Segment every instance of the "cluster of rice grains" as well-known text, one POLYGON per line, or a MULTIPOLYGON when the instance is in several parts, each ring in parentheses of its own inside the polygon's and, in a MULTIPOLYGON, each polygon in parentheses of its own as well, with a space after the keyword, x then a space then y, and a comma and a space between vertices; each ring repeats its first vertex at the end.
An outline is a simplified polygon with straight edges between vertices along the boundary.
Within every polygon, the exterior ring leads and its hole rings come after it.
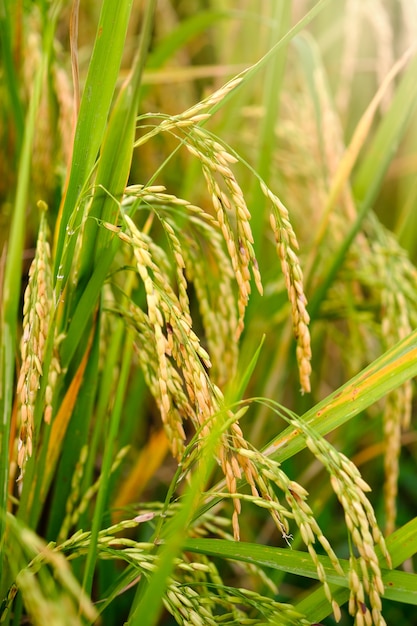
MULTIPOLYGON (((316 280, 312 271, 306 273, 313 287, 319 277, 320 249, 326 249, 326 255, 334 255, 357 218, 358 212, 349 185, 339 189, 338 202, 334 195, 330 204, 327 183, 336 180, 346 151, 342 121, 349 111, 350 99, 355 92, 352 85, 358 65, 363 60, 356 48, 364 21, 375 30, 376 49, 374 62, 377 83, 381 85, 394 66, 395 55, 410 45, 412 39, 408 35, 415 31, 417 12, 407 1, 400 1, 396 31, 391 33, 387 8, 378 0, 364 4, 355 0, 349 0, 344 8, 352 15, 344 21, 347 31, 341 63, 339 91, 336 95, 338 109, 330 95, 326 73, 318 60, 314 75, 320 106, 320 132, 312 127, 318 124, 311 104, 302 92, 286 109, 288 119, 280 119, 280 145, 289 145, 292 152, 280 151, 279 170, 286 180, 286 188, 295 216, 309 214, 309 220, 303 220, 311 234, 304 232, 303 239, 317 257, 306 266, 316 264, 316 280), (320 216, 319 206, 329 208, 328 212, 320 216), (324 166, 325 178, 317 169, 321 162, 324 166), (312 244, 307 243, 313 233, 315 238, 312 244), (292 154, 304 156, 295 161, 292 154)), ((384 228, 370 210, 347 253, 344 264, 321 306, 321 313, 327 326, 326 333, 330 340, 329 365, 333 369, 336 363, 344 362, 343 376, 347 378, 409 334, 417 323, 416 270, 391 233, 384 228)), ((384 468, 385 472, 384 499, 386 535, 395 530, 401 448, 405 431, 409 426, 412 407, 412 382, 408 381, 386 396, 382 413, 384 437, 384 468)), ((351 585, 356 591, 356 600, 351 600, 351 610, 357 612, 357 623, 371 623, 371 613, 361 598, 369 585, 375 598, 374 623, 384 624, 379 611, 380 602, 377 598, 383 588, 377 576, 374 583, 358 582, 353 565, 362 568, 356 561, 352 563, 351 585)), ((348 506, 352 493, 333 478, 335 488, 348 506)), ((382 111, 386 110, 393 93, 389 84, 380 103, 382 111)), ((352 506, 351 532, 356 523, 363 522, 364 516, 356 517, 352 506)), ((362 538, 365 551, 369 543, 362 538)), ((352 539, 361 538, 359 530, 352 539)))
MULTIPOLYGON (((406 337, 417 324, 417 297, 415 291, 417 280, 417 272, 406 253, 398 244, 395 239, 374 217, 370 216, 366 223, 369 245, 369 262, 372 267, 373 280, 369 287, 375 291, 375 299, 379 301, 381 320, 381 341, 383 348, 387 350, 406 337)), ((385 446, 384 464, 385 474, 384 494, 385 514, 385 530, 388 535, 395 530, 397 506, 399 467, 403 433, 410 427, 413 395, 412 381, 410 380, 388 394, 383 414, 383 422, 385 446)))
POLYGON ((311 357, 311 346, 310 335, 308 326, 310 319, 306 308, 307 302, 303 286, 303 277, 301 268, 295 251, 298 249, 298 243, 290 222, 288 212, 286 208, 275 194, 274 194, 262 183, 262 191, 271 202, 274 210, 270 217, 270 222, 274 235, 288 294, 292 309, 293 332, 297 342, 296 353, 300 376, 301 389, 302 393, 310 391, 311 357))
POLYGON ((253 239, 249 221, 251 216, 246 205, 243 193, 229 165, 236 162, 235 158, 226 151, 218 142, 213 140, 202 128, 195 127, 188 135, 187 149, 199 160, 210 193, 218 224, 224 237, 232 264, 239 291, 238 304, 238 312, 239 316, 235 336, 238 341, 244 326, 244 317, 251 290, 250 282, 251 278, 249 268, 250 264, 258 291, 262 294, 262 285, 259 271, 253 248, 253 239))
MULTIPOLYGON (((207 116, 203 111, 213 105, 234 86, 236 81, 180 116, 163 119, 157 129, 181 134, 183 143, 200 162, 214 209, 214 217, 182 200, 166 194, 159 188, 131 188, 126 191, 152 207, 159 217, 168 238, 175 260, 177 275, 178 299, 169 283, 169 277, 161 275, 161 267, 152 257, 158 250, 126 216, 127 232, 119 235, 131 243, 148 299, 148 315, 134 308, 133 313, 143 332, 148 327, 147 335, 154 335, 159 366, 153 368, 153 376, 147 363, 148 378, 153 389, 159 388, 156 397, 176 456, 183 451, 184 430, 177 411, 180 405, 204 436, 212 416, 220 410, 222 398, 219 388, 234 372, 237 341, 243 329, 245 312, 250 294, 251 269, 258 290, 262 293, 260 274, 254 252, 249 212, 241 189, 230 166, 237 159, 197 123, 207 116), (192 330, 183 267, 195 283, 211 357, 220 375, 208 378, 206 370, 212 365, 192 330), (185 209, 188 222, 199 229, 200 247, 196 248, 196 239, 186 237, 169 217, 168 203, 176 210, 185 209), (210 243, 212 259, 217 261, 210 267, 216 278, 217 287, 212 282, 208 290, 207 251, 210 243), (230 281, 234 276, 238 290, 237 304, 238 318, 234 313, 233 294, 230 281), (221 364, 232 347, 233 362, 228 362, 228 372, 221 364), (224 255, 217 233, 223 236, 230 261, 224 255), (221 294, 214 301, 220 305, 220 315, 214 315, 213 294, 221 294), (172 357, 181 374, 175 375, 167 356, 172 357), (183 393, 179 393, 182 377, 185 381, 187 404, 183 393), (215 337, 226 337, 221 343, 215 337)), ((286 210, 277 197, 263 185, 262 189, 272 204, 274 212, 273 225, 292 308, 294 329, 298 340, 297 354, 303 391, 309 391, 310 360, 311 356, 306 301, 302 286, 302 274, 295 252, 297 242, 286 210)), ((257 472, 248 459, 230 451, 246 446, 240 426, 235 421, 229 428, 230 441, 224 436, 219 456, 230 492, 235 493, 242 469, 256 497, 255 479, 257 472)), ((235 499, 234 527, 236 539, 239 535, 237 518, 241 504, 235 499)), ((148 139, 156 133, 155 129, 147 133, 148 139)))
POLYGON ((355 625, 360 626, 385 626, 386 623, 381 613, 382 607, 381 597, 384 593, 384 585, 382 579, 379 559, 375 549, 377 545, 388 566, 391 567, 391 559, 382 534, 378 526, 373 508, 365 494, 370 491, 370 487, 362 478, 358 469, 345 455, 336 451, 330 443, 314 434, 306 425, 300 422, 299 426, 306 434, 306 443, 311 452, 320 460, 329 472, 332 487, 343 509, 346 523, 352 541, 349 572, 349 584, 350 590, 349 611, 355 618, 355 625), (359 556, 355 556, 355 549, 359 552, 359 556), (366 605, 369 598, 370 609, 366 605))
MULTIPOLYGON (((220 388, 234 374, 237 360, 237 343, 244 326, 244 317, 251 290, 251 269, 258 291, 263 293, 258 265, 254 254, 249 212, 241 189, 231 168, 236 159, 198 123, 210 114, 204 112, 214 105, 239 83, 236 79, 201 103, 178 116, 166 118, 138 141, 138 146, 162 131, 179 135, 186 147, 197 159, 202 169, 213 206, 213 216, 185 201, 165 193, 163 188, 135 186, 127 189, 123 205, 126 210, 134 202, 137 207, 148 207, 156 215, 165 232, 174 262, 176 288, 172 288, 172 270, 168 256, 148 235, 139 229, 124 210, 123 217, 125 228, 121 231, 111 224, 104 224, 132 247, 138 274, 146 294, 147 313, 131 303, 130 316, 138 332, 138 356, 148 384, 157 402, 175 457, 179 460, 184 451, 184 419, 189 417, 202 442, 211 430, 219 414, 229 424, 219 437, 218 459, 223 471, 230 494, 236 494, 238 481, 244 476, 250 485, 254 499, 273 498, 253 461, 237 451, 249 448, 237 421, 239 416, 223 408, 224 400, 220 388), (210 355, 204 350, 192 328, 185 273, 193 281, 198 299, 210 355), (183 225, 180 229, 174 215, 180 213, 183 225), (237 286, 237 301, 234 295, 233 280, 237 286)), ((309 391, 310 360, 311 356, 306 301, 302 285, 302 275, 296 254, 297 244, 287 211, 278 198, 262 184, 262 190, 272 204, 274 216, 271 220, 292 308, 294 330, 298 341, 297 353, 302 390, 309 391)), ((234 511, 232 520, 235 539, 239 539, 240 499, 233 497, 234 511)), ((275 516, 279 528, 285 533, 283 523, 275 516)))
MULTIPOLYGON (((206 130, 198 123, 210 117, 209 111, 240 84, 244 72, 207 98, 178 116, 165 117, 160 124, 147 133, 136 143, 138 147, 160 132, 169 132, 179 136, 180 140, 199 162, 210 194, 218 228, 223 236, 232 265, 233 272, 238 286, 238 322, 235 333, 236 340, 240 338, 244 325, 244 317, 251 290, 250 267, 258 290, 262 295, 263 289, 258 265, 253 248, 253 238, 250 226, 250 214, 242 191, 231 168, 237 159, 206 130)), ((261 189, 272 205, 271 223, 291 305, 294 334, 297 340, 297 358, 300 374, 301 389, 303 393, 310 391, 311 355, 310 336, 308 328, 309 318, 306 308, 307 302, 303 288, 303 278, 297 255, 298 243, 289 218, 288 211, 276 195, 272 193, 268 187, 261 182, 261 189)))
MULTIPOLYGON (((373 213, 369 212, 363 222, 362 230, 357 236, 346 256, 346 261, 341 273, 343 279, 336 282, 329 292, 322 309, 330 316, 342 318, 346 316, 345 302, 351 300, 356 304, 349 310, 350 326, 355 314, 355 326, 360 329, 353 349, 346 350, 346 334, 340 335, 343 343, 342 357, 346 354, 345 362, 348 367, 348 374, 355 372, 363 365, 365 350, 366 360, 370 361, 369 348, 379 347, 375 357, 379 354, 380 344, 374 340, 375 320, 380 327, 380 342, 383 350, 387 350, 410 333, 417 322, 417 300, 415 294, 416 270, 391 233, 384 228, 373 213), (377 307, 369 312, 369 302, 377 303, 377 307)), ((412 403, 412 382, 408 381, 387 395, 383 415, 383 422, 385 446, 384 462, 385 476, 384 494, 385 514, 385 530, 388 535, 395 530, 397 496, 402 433, 409 427, 412 403)), ((324 136, 326 143, 327 167, 331 175, 335 176, 335 166, 343 153, 343 131, 339 120, 329 101, 324 88, 319 91, 322 96, 323 119, 327 120, 324 136)), ((327 250, 331 248, 332 242, 340 242, 346 235, 346 224, 353 223, 357 216, 354 200, 350 191, 347 187, 342 195, 342 200, 330 215, 332 236, 326 239, 327 250)), ((341 341, 335 336, 336 341, 341 341)))
MULTIPOLYGON (((28 284, 24 294, 23 321, 23 332, 21 342, 21 368, 17 384, 17 398, 20 423, 17 457, 17 464, 21 471, 20 480, 22 479, 27 459, 32 455, 34 431, 35 427, 34 418, 35 408, 38 398, 38 392, 43 371, 46 343, 50 327, 50 318, 53 299, 51 270, 50 265, 50 250, 47 238, 47 226, 45 214, 42 212, 35 256, 30 268, 28 284)), ((43 404, 40 408, 43 412, 45 422, 49 423, 51 419, 53 391, 60 368, 55 354, 51 360, 48 377, 45 387, 45 394, 43 404)))
POLYGON ((241 499, 255 504, 260 507, 268 509, 283 537, 289 546, 293 537, 290 531, 290 521, 295 521, 302 539, 308 550, 313 562, 316 567, 319 579, 322 583, 327 598, 332 607, 336 619, 340 619, 340 608, 332 596, 325 570, 319 559, 315 546, 316 540, 319 542, 330 559, 335 571, 340 575, 345 576, 337 557, 320 528, 307 501, 308 492, 299 484, 288 477, 277 462, 256 450, 252 449, 246 444, 244 448, 237 450, 240 459, 244 458, 251 461, 251 466, 257 469, 256 485, 259 490, 259 496, 256 489, 252 489, 252 496, 244 495, 236 496, 241 499), (284 494, 288 507, 281 503, 276 495, 273 484, 284 494))
MULTIPOLYGON (((138 276, 146 298, 146 310, 131 302, 128 316, 136 331, 137 355, 148 385, 157 403, 174 456, 180 461, 185 449, 184 419, 190 420, 202 444, 214 427, 219 429, 217 455, 233 505, 232 524, 234 539, 240 539, 239 516, 242 496, 237 493, 239 480, 245 477, 251 489, 249 500, 268 509, 284 538, 290 539, 288 517, 300 524, 310 553, 316 557, 312 544, 316 535, 338 568, 337 560, 314 521, 313 515, 305 502, 305 493, 295 482, 290 489, 287 477, 281 471, 279 482, 291 504, 291 512, 281 505, 270 483, 271 477, 262 462, 262 455, 253 454, 237 421, 246 408, 235 414, 225 406, 221 388, 234 373, 237 359, 237 342, 244 327, 244 317, 251 290, 251 273, 260 294, 262 289, 260 274, 254 251, 249 212, 241 189, 231 168, 236 158, 197 123, 209 116, 206 112, 239 83, 238 78, 201 103, 179 116, 165 118, 137 142, 139 146, 161 131, 173 133, 197 159, 202 169, 213 208, 213 215, 174 196, 168 195, 162 187, 131 186, 127 189, 122 204, 123 229, 108 223, 103 224, 131 247, 138 276), (157 245, 149 235, 138 227, 128 214, 132 204, 139 210, 149 210, 159 221, 168 241, 170 255, 157 245), (194 331, 187 292, 187 280, 192 280, 196 291, 210 356, 203 347, 194 331), (233 281, 237 287, 237 296, 234 295, 233 281)), ((298 342, 297 353, 302 391, 309 391, 311 348, 302 274, 296 254, 298 244, 286 209, 275 195, 262 183, 262 190, 272 205, 271 222, 291 304, 294 332, 298 342)), ((325 581, 323 567, 318 574, 325 581)))
MULTIPOLYGON (((310 624, 294 607, 251 590, 226 586, 221 578, 215 563, 204 555, 188 553, 175 557, 173 574, 168 579, 163 601, 166 608, 175 618, 178 624, 201 626, 231 625, 238 624, 247 625, 264 623, 270 618, 278 619, 281 626, 306 626, 310 624)), ((130 565, 134 564, 135 568, 130 570, 130 577, 125 579, 127 587, 137 581, 138 574, 147 578, 158 570, 159 555, 154 553, 154 544, 137 540, 126 536, 126 530, 134 528, 139 524, 161 514, 155 511, 160 503, 152 503, 153 512, 143 512, 133 519, 123 521, 98 532, 97 549, 101 558, 123 561, 130 565)), ((79 554, 83 554, 91 541, 91 532, 79 530, 66 540, 56 546, 54 552, 75 557, 79 554)), ((253 567, 242 562, 243 569, 254 574, 253 567)), ((216 522, 213 528, 217 535, 216 522)), ((41 553, 39 560, 44 557, 41 553)))
MULTIPOLYGON (((179 459, 184 450, 184 418, 190 418, 201 439, 208 435, 217 415, 222 414, 223 394, 209 377, 210 360, 192 329, 184 270, 189 254, 183 233, 170 218, 169 205, 189 211, 196 222, 202 221, 210 229, 216 223, 200 209, 164 193, 162 188, 131 188, 132 193, 146 201, 158 215, 169 241, 175 261, 178 286, 174 291, 170 279, 170 264, 167 254, 125 214, 125 231, 107 225, 132 247, 138 272, 146 293, 147 313, 132 303, 130 312, 138 333, 138 354, 150 387, 158 402, 174 455, 179 459)), ((223 417, 230 422, 219 438, 218 458, 225 476, 228 493, 217 493, 223 497, 232 496, 234 508, 232 523, 234 538, 239 539, 239 515, 242 500, 267 508, 284 538, 290 542, 290 520, 295 522, 312 558, 336 618, 340 618, 340 609, 332 596, 325 572, 315 549, 316 541, 321 544, 339 575, 344 575, 337 558, 318 525, 306 500, 308 494, 300 485, 290 480, 275 462, 249 447, 237 421, 239 417, 226 410, 223 417), (251 495, 238 494, 238 481, 244 476, 250 485, 251 495), (272 485, 277 486, 285 496, 289 509, 280 503, 272 485)), ((376 544, 389 565, 390 558, 372 508, 365 494, 369 489, 356 468, 346 457, 336 452, 328 442, 305 430, 305 426, 298 424, 304 430, 308 447, 329 471, 333 488, 343 507, 354 550, 358 550, 359 556, 351 555, 349 609, 358 624, 385 624, 381 611, 381 596, 384 592, 379 561, 375 551, 376 544)), ((294 242, 287 215, 277 199, 264 187, 264 192, 279 212, 272 222, 284 271, 289 271, 285 264, 291 262, 292 274, 287 284, 291 302, 299 317, 299 336, 306 334, 308 321, 302 289, 301 275, 296 258, 291 252, 294 242)), ((173 605, 184 606, 172 588, 170 598, 173 605)), ((309 344, 306 340, 308 356, 309 344)))
MULTIPOLYGON (((126 231, 118 233, 121 238, 132 246, 138 273, 145 289, 147 304, 146 313, 132 302, 130 309, 131 318, 137 330, 138 357, 148 384, 158 405, 174 456, 180 461, 184 452, 185 433, 184 420, 189 417, 202 442, 210 434, 216 416, 222 414, 223 395, 220 389, 206 374, 211 365, 210 359, 193 330, 185 286, 178 286, 178 296, 170 284, 168 260, 163 250, 156 245, 149 236, 139 230, 129 217, 125 215, 126 231)), ((246 445, 242 432, 230 411, 226 411, 226 418, 232 420, 228 433, 223 433, 220 438, 218 455, 230 492, 235 493, 237 489, 237 479, 241 478, 241 465, 250 484, 254 485, 255 468, 243 457, 239 460, 230 447, 240 448, 246 445)), ((183 266, 182 257, 177 238, 169 225, 165 224, 165 229, 173 245, 177 270, 183 266)), ((239 538, 238 516, 241 504, 236 499, 233 519, 234 537, 239 538)), ((178 281, 186 281, 182 274, 178 281)))

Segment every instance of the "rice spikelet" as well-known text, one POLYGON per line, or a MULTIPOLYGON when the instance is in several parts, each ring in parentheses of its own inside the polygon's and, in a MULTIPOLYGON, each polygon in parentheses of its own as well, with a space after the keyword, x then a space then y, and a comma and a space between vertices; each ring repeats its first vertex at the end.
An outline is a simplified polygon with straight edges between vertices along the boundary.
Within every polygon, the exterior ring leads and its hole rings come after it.
POLYGON ((272 203, 275 212, 270 214, 270 222, 274 235, 288 294, 291 306, 293 328, 293 332, 297 342, 296 352, 302 393, 310 392, 311 356, 311 343, 308 325, 310 320, 306 307, 307 299, 304 292, 302 271, 295 251, 298 247, 298 243, 289 219, 288 211, 276 195, 262 183, 261 187, 264 194, 272 203))
POLYGON ((179 262, 174 264, 180 297, 185 299, 181 305, 184 311, 189 309, 186 292, 187 280, 191 281, 196 292, 212 366, 210 377, 221 389, 233 375, 237 365, 238 346, 234 336, 237 328, 236 305, 233 284, 234 273, 229 259, 224 249, 223 241, 216 219, 199 207, 191 204, 185 200, 166 193, 163 187, 144 187, 136 185, 128 188, 123 205, 127 207, 134 198, 149 206, 150 211, 157 215, 167 235, 174 259, 179 262), (181 215, 187 227, 179 227, 177 215, 181 215), (206 271, 209 264, 210 271, 206 271))
POLYGON ((238 341, 244 327, 244 317, 251 290, 251 282, 250 268, 251 268, 257 289, 262 294, 263 290, 261 278, 253 247, 253 237, 250 225, 251 216, 246 204, 243 193, 231 168, 231 164, 237 159, 229 152, 204 129, 200 127, 187 129, 186 148, 199 160, 211 199, 219 228, 223 236, 232 265, 238 288, 238 319, 235 336, 238 341))
POLYGON ((385 624, 381 611, 381 597, 384 593, 384 588, 379 561, 374 546, 378 545, 389 566, 391 561, 385 542, 376 520, 375 514, 371 505, 365 494, 370 488, 364 481, 355 465, 346 457, 337 451, 323 438, 318 438, 307 426, 300 423, 299 427, 307 434, 306 439, 307 446, 328 470, 332 487, 344 511, 346 524, 354 545, 359 552, 359 556, 356 560, 361 572, 361 577, 356 577, 352 574, 350 581, 351 585, 350 589, 351 595, 349 605, 351 614, 355 616, 356 620, 366 620, 362 623, 372 623, 372 619, 381 626, 385 624), (363 598, 369 598, 370 609, 366 608, 363 598))
POLYGON ((289 543, 293 537, 289 530, 289 521, 294 520, 300 532, 302 538, 316 567, 319 579, 322 583, 328 601, 332 604, 335 616, 339 615, 340 610, 332 595, 324 568, 320 562, 314 545, 317 540, 329 557, 335 570, 338 574, 343 575, 343 571, 336 555, 317 523, 313 512, 307 502, 308 492, 300 485, 288 477, 277 462, 255 450, 249 449, 247 444, 237 452, 240 460, 245 458, 250 461, 256 472, 255 480, 264 502, 262 506, 270 508, 272 516, 284 539, 289 543), (284 493, 289 509, 280 504, 275 492, 271 488, 270 483, 275 485, 284 493))
POLYGON ((30 267, 28 284, 24 293, 23 326, 23 332, 20 346, 21 352, 21 368, 16 390, 17 394, 20 423, 17 462, 21 472, 19 480, 23 480, 24 470, 28 458, 32 455, 34 430, 35 430, 34 417, 35 405, 42 375, 46 341, 49 332, 51 311, 53 302, 52 281, 50 262, 50 250, 47 238, 47 228, 46 215, 42 211, 35 256, 30 267))

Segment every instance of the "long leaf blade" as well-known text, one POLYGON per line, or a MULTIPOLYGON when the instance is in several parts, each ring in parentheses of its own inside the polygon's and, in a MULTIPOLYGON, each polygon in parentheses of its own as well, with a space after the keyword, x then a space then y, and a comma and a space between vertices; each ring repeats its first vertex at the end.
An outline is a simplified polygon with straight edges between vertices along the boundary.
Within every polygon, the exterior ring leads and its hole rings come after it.
MULTIPOLYGON (((340 426, 376 402, 394 389, 417 375, 417 330, 416 330, 380 357, 341 387, 313 407, 302 416, 302 420, 315 429, 319 434, 324 435, 340 426)), ((290 426, 264 449, 264 453, 281 462, 300 451, 305 447, 304 439, 301 433, 290 426)))
MULTIPOLYGON (((286 548, 279 548, 249 543, 239 543, 218 539, 199 539, 190 538, 185 542, 184 547, 187 551, 213 556, 220 558, 246 562, 265 568, 275 569, 299 576, 318 580, 317 569, 308 553, 286 548)), ((415 574, 382 568, 382 577, 385 588, 385 598, 412 605, 417 605, 417 587, 415 574)), ((398 565, 401 561, 398 557, 401 553, 401 560, 404 555, 404 550, 397 553, 396 548, 408 544, 407 552, 408 558, 417 552, 417 544, 406 540, 417 530, 417 518, 388 538, 388 548, 394 559, 394 565, 398 565)), ((343 588, 343 601, 347 601, 346 591, 349 587, 349 580, 348 575, 350 567, 348 560, 340 559, 341 566, 346 576, 339 575, 335 570, 329 558, 324 556, 318 556, 319 562, 323 565, 328 582, 343 588)), ((325 615, 310 614, 311 606, 307 610, 302 602, 297 605, 301 612, 315 619, 325 617, 325 615)), ((327 602, 328 609, 327 616, 331 611, 330 606, 327 602)))
MULTIPOLYGON (((82 98, 74 141, 73 155, 70 176, 64 202, 60 212, 60 222, 55 257, 55 278, 59 276, 57 290, 61 290, 67 281, 76 242, 76 237, 68 237, 67 227, 79 201, 80 195, 90 176, 103 138, 119 72, 131 8, 132 0, 121 0, 117 3, 106 0, 103 4, 94 47, 82 98), (62 258, 65 246, 65 259, 62 258)), ((80 209, 75 216, 71 225, 72 230, 77 229, 82 217, 80 209)))

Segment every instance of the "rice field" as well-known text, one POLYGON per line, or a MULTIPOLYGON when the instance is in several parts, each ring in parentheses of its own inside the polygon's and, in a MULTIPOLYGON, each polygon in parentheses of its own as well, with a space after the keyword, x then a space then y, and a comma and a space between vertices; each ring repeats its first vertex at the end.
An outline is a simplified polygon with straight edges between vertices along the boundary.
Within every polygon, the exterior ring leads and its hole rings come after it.
POLYGON ((84 0, 3 0, 0 6, 0 619, 5 625, 231 625, 236 624, 376 626, 417 623, 413 608, 417 603, 416 545, 417 519, 416 473, 417 275, 416 161, 417 147, 417 3, 409 0, 222 0, 84 0))

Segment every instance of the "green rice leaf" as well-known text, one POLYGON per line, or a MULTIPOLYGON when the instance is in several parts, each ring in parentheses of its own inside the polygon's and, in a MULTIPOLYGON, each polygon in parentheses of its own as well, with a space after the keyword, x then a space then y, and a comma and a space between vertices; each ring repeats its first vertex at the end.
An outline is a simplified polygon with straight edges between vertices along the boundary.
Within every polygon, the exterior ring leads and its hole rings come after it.
MULTIPOLYGON (((242 542, 238 543, 219 539, 195 539, 191 538, 186 540, 184 547, 188 551, 217 557, 234 561, 242 561, 263 567, 274 569, 298 576, 318 580, 317 569, 308 553, 286 548, 280 548, 242 542)), ((415 576, 405 572, 387 569, 382 569, 382 577, 385 588, 384 598, 412 605, 417 605, 417 588, 415 584, 415 576)), ((344 588, 341 597, 335 596, 337 601, 343 603, 347 601, 349 584, 348 580, 349 564, 347 560, 340 559, 341 566, 345 573, 344 577, 336 572, 329 558, 324 556, 318 556, 319 561, 324 567, 327 579, 332 585, 344 588)), ((393 564, 398 566, 401 562, 396 554, 396 546, 407 542, 408 548, 407 553, 409 558, 417 552, 417 546, 410 539, 416 531, 417 518, 392 535, 388 540, 388 548, 393 557, 397 556, 393 564)), ((298 603, 297 608, 311 619, 319 620, 331 613, 331 608, 327 601, 327 614, 319 614, 315 611, 310 595, 306 600, 298 603)), ((401 551, 401 559, 405 552, 401 551)), ((319 595, 324 595, 321 589, 319 595)))
MULTIPOLYGON (((345 384, 309 410, 302 416, 302 420, 315 429, 320 435, 324 435, 332 431, 363 411, 406 381, 417 375, 417 329, 403 340, 376 360, 345 384)), ((264 453, 281 462, 298 452, 305 447, 303 435, 292 427, 289 427, 264 449, 264 453)))
POLYGON ((81 195, 89 180, 101 146, 118 77, 131 8, 132 0, 121 0, 117 3, 105 0, 102 6, 93 52, 81 101, 74 141, 73 155, 70 175, 64 203, 61 211, 59 232, 55 252, 55 278, 57 282, 57 291, 62 290, 67 280, 72 261, 76 238, 68 236, 67 227, 70 223, 72 232, 77 230, 81 223, 82 215, 79 204, 81 195))

